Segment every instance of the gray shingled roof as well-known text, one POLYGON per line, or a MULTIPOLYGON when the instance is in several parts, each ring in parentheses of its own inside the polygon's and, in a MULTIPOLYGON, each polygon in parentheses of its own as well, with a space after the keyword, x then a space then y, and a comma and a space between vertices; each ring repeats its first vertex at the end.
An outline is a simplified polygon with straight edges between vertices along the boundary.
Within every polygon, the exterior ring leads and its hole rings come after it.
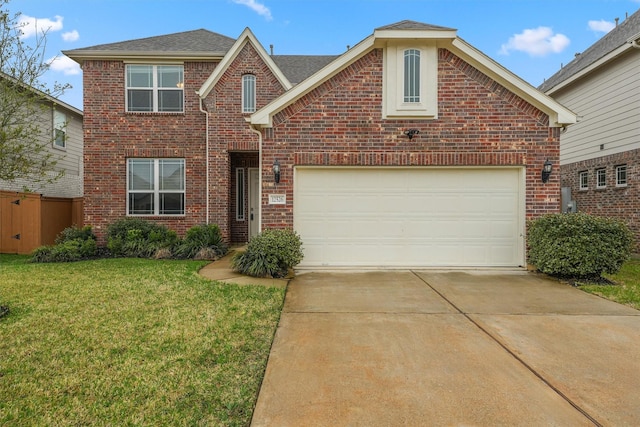
POLYGON ((422 23, 414 21, 408 20, 403 20, 403 21, 374 29, 377 31, 392 30, 437 30, 456 31, 456 29, 445 27, 422 23))
POLYGON ((171 52, 224 54, 234 45, 235 39, 203 29, 196 30, 165 35, 99 45, 68 51, 67 55, 72 56, 76 54, 99 52, 128 53, 143 52, 147 53, 152 52, 163 53, 167 53, 171 52))
POLYGON ((290 82, 295 85, 301 82, 312 75, 337 58, 338 58, 338 55, 272 55, 271 57, 290 82))
POLYGON ((572 61, 562 68, 538 87, 541 91, 545 92, 560 84, 596 62, 611 52, 627 43, 628 39, 640 33, 640 9, 620 24, 583 52, 575 57, 572 61))

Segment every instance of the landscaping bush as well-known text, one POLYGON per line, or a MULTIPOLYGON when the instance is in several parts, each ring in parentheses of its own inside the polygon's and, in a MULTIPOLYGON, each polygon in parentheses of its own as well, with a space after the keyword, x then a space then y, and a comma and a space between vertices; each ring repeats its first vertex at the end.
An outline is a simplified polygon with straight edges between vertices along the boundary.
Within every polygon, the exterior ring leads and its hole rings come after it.
POLYGON ((531 222, 528 229, 529 262, 542 272, 551 275, 563 277, 588 278, 600 278, 603 273, 615 274, 630 256, 633 243, 633 234, 625 223, 616 219, 593 216, 582 213, 574 214, 556 214, 546 215, 531 222))
POLYGON ((279 278, 284 277, 288 274, 289 270, 299 263, 303 257, 301 240, 298 234, 291 230, 283 229, 275 229, 264 231, 251 239, 249 243, 246 251, 238 254, 232 259, 232 267, 235 271, 255 277, 270 277, 279 278))
POLYGON ((189 229, 186 234, 184 239, 179 242, 175 248, 174 253, 175 257, 187 259, 193 258, 206 259, 214 259, 225 254, 228 249, 222 238, 219 227, 214 224, 195 226, 189 229))
POLYGON ((96 256, 97 250, 96 236, 94 235, 90 226, 80 228, 73 226, 65 229, 55 239, 55 245, 36 248, 32 253, 32 262, 42 263, 49 262, 69 262, 82 260, 92 258, 96 256))
POLYGON ((157 252, 163 249, 172 248, 178 241, 177 234, 173 231, 162 225, 141 219, 137 218, 123 218, 111 224, 107 227, 107 247, 113 256, 118 257, 128 257, 153 258, 157 252))

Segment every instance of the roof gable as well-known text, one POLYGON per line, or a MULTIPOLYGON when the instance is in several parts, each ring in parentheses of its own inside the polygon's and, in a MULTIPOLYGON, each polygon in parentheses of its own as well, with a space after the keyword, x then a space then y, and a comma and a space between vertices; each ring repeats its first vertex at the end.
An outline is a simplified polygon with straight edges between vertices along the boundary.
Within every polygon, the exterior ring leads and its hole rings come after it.
POLYGON ((251 30, 247 27, 235 42, 207 80, 206 80, 198 91, 199 97, 205 98, 215 86, 218 81, 246 44, 250 43, 284 88, 289 91, 292 85, 255 37, 251 30))
POLYGON ((587 49, 583 52, 575 57, 570 63, 563 67, 539 86, 539 89, 546 92, 552 92, 573 80, 590 71, 594 68, 597 68, 628 49, 633 47, 633 41, 640 39, 640 9, 633 14, 587 49))
POLYGON ((412 21, 402 21, 398 23, 376 29, 373 34, 330 63, 321 70, 252 115, 251 124, 257 127, 271 127, 273 116, 329 79, 376 47, 384 48, 390 42, 421 39, 435 43, 439 47, 446 48, 476 68, 537 108, 549 115, 550 126, 563 126, 575 123, 577 119, 576 115, 548 96, 544 94, 458 37, 455 29, 419 23, 412 21))

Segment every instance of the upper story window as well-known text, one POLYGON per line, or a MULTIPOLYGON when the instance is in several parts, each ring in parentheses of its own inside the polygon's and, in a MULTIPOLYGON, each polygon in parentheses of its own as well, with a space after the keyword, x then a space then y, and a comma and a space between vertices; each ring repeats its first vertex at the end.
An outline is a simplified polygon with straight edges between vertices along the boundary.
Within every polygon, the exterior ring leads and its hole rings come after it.
POLYGON ((57 110, 53 110, 53 146, 56 148, 66 149, 67 131, 67 119, 66 114, 62 112, 57 110))
POLYGON ((582 190, 587 190, 588 188, 588 172, 586 171, 580 171, 578 177, 579 175, 579 189, 582 190))
POLYGON ((426 44, 418 43, 414 45, 410 45, 390 42, 384 49, 384 63, 383 78, 384 90, 383 94, 384 112, 384 117, 403 118, 422 118, 433 119, 437 118, 437 47, 433 44, 426 44))
POLYGON ((615 167, 616 173, 616 186, 621 187, 626 186, 627 184, 627 166, 625 165, 620 165, 615 167))
POLYGON ((252 113, 256 111, 256 79, 255 75, 250 74, 246 74, 242 76, 242 113, 252 113))
POLYGON ((126 111, 131 112, 183 112, 184 108, 183 103, 184 70, 182 65, 130 65, 126 65, 126 111))
POLYGON ((408 49, 404 51, 404 103, 420 103, 420 50, 416 49, 408 49))

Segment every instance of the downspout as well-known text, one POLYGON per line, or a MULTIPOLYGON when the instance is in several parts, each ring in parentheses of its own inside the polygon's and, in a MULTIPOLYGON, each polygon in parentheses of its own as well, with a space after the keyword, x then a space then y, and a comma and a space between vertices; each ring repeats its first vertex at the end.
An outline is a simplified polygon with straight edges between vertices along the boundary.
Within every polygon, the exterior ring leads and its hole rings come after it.
POLYGON ((262 143, 263 141, 262 134, 259 130, 255 128, 253 124, 249 123, 249 130, 257 135, 258 135, 259 160, 259 192, 258 215, 258 232, 262 232, 262 143))
POLYGON ((206 140, 205 148, 206 146, 205 158, 206 164, 205 168, 206 182, 205 187, 206 193, 205 197, 206 201, 206 215, 205 224, 209 225, 210 217, 210 208, 209 193, 210 195, 209 186, 210 173, 209 156, 209 113, 204 109, 203 104, 203 98, 199 94, 199 92, 195 92, 199 95, 199 111, 205 114, 206 124, 206 128, 205 132, 206 140))

